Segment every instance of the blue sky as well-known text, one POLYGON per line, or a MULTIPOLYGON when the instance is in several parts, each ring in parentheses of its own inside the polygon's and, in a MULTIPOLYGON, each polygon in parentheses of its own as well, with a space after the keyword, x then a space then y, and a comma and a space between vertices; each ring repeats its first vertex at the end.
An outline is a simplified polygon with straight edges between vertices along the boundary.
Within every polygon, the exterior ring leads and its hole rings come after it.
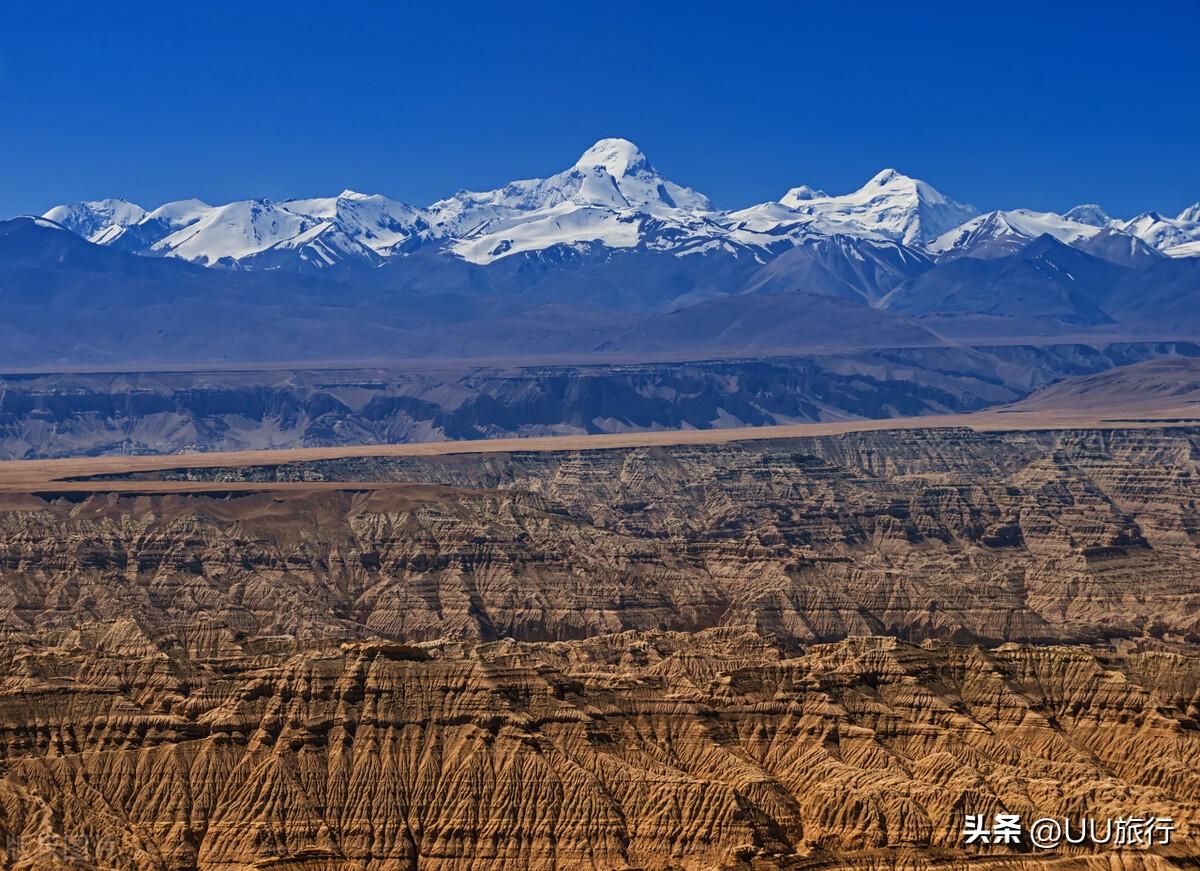
POLYGON ((241 3, 10 4, 0 42, 0 152, 4 167, 0 214, 40 211, 58 202, 120 194, 148 206, 192 195, 214 203, 253 196, 324 195, 349 187, 423 204, 462 187, 479 189, 564 168, 597 137, 622 136, 635 140, 666 175, 731 208, 773 198, 802 182, 837 193, 855 188, 884 165, 924 178, 955 198, 984 208, 1024 206, 1059 210, 1093 200, 1120 216, 1154 208, 1172 214, 1200 198, 1200 4, 1188 0, 1165 14, 1116 3, 521 3, 241 3))

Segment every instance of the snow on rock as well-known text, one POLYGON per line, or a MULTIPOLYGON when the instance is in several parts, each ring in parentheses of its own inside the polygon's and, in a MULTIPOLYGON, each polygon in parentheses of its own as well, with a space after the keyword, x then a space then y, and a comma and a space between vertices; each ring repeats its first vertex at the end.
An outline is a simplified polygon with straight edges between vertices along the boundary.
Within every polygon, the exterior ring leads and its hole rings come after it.
POLYGON ((1200 240, 1187 242, 1164 249, 1162 253, 1170 257, 1180 258, 1185 257, 1200 257, 1200 240))
POLYGON ((813 188, 807 185, 801 185, 788 191, 782 200, 792 205, 796 205, 813 200, 824 199, 828 199, 829 195, 821 190, 813 188))
POLYGON ((1200 240, 1200 222, 1191 219, 1200 203, 1181 213, 1179 217, 1172 219, 1153 211, 1142 214, 1120 225, 1122 230, 1136 236, 1155 248, 1166 253, 1194 241, 1200 240))
POLYGON ((311 228, 315 222, 310 218, 292 213, 266 200, 250 200, 236 202, 212 209, 198 220, 156 242, 152 247, 153 252, 174 256, 207 265, 212 265, 224 261, 234 261, 260 252, 280 242, 291 238, 311 228))
MULTIPOLYGON (((238 201, 215 207, 196 199, 173 201, 148 212, 122 200, 108 200, 55 207, 44 215, 98 244, 111 245, 134 253, 176 257, 205 265, 235 266, 256 257, 271 249, 297 251, 301 264, 320 269, 349 258, 373 263, 402 249, 430 226, 422 210, 381 196, 345 191, 337 197, 291 200, 277 203, 262 199, 238 201)), ((278 258, 270 261, 273 266, 281 265, 278 258)))
POLYGON ((141 207, 124 199, 110 198, 58 206, 47 211, 41 216, 99 245, 116 230, 120 230, 142 220, 147 212, 141 207))
POLYGON ((462 191, 429 207, 434 233, 453 238, 449 250, 472 263, 484 264, 511 254, 594 241, 612 248, 627 248, 642 244, 662 250, 672 249, 681 238, 680 247, 691 250, 722 235, 722 229, 705 216, 713 208, 706 196, 662 177, 636 145, 626 139, 602 139, 586 150, 572 167, 546 178, 514 181, 496 190, 481 192, 462 191))
POLYGON ((508 255, 545 249, 555 245, 576 245, 589 242, 597 242, 611 248, 629 248, 638 244, 640 222, 636 215, 588 205, 581 206, 566 203, 540 210, 525 219, 505 221, 485 232, 480 232, 454 243, 455 252, 470 263, 485 264, 508 255))
POLYGON ((629 205, 642 207, 659 206, 696 211, 709 211, 713 207, 708 198, 692 189, 678 185, 664 178, 650 165, 643 152, 630 141, 623 139, 602 139, 584 152, 573 168, 584 171, 599 166, 612 178, 616 186, 629 205))
POLYGON ((1101 227, 1072 220, 1055 213, 1017 209, 993 211, 976 217, 944 233, 928 244, 927 250, 944 258, 967 255, 985 259, 1004 256, 1022 248, 1031 241, 1046 233, 1064 244, 1076 244, 1101 232, 1101 227))
POLYGON ((385 256, 400 251, 417 235, 430 229, 427 218, 423 210, 378 194, 372 195, 346 190, 336 197, 285 201, 281 206, 294 213, 335 223, 340 231, 355 239, 376 253, 385 256))
POLYGON ((882 242, 892 241, 887 235, 855 225, 836 221, 787 206, 780 202, 769 202, 722 214, 718 219, 732 241, 740 245, 774 251, 806 242, 813 238, 838 236, 843 237, 851 236, 865 241, 882 242))
POLYGON ((581 206, 598 206, 616 210, 632 208, 654 211, 673 210, 707 211, 713 208, 707 198, 693 190, 668 181, 651 166, 643 153, 633 143, 623 139, 603 139, 585 151, 572 167, 548 177, 513 181, 498 189, 482 192, 461 191, 430 206, 428 210, 436 223, 444 226, 451 235, 470 230, 486 221, 571 203, 581 206))
POLYGON ((191 198, 167 203, 147 213, 144 219, 153 220, 161 220, 177 228, 193 223, 212 211, 214 207, 205 202, 198 199, 191 198))
POLYGON ((1062 217, 1066 220, 1099 228, 1109 227, 1116 222, 1097 204, 1081 204, 1064 213, 1062 217))
POLYGON ((999 257, 1046 233, 1068 244, 1105 249, 1112 256, 1154 256, 1142 244, 1175 256, 1195 256, 1200 233, 1200 202, 1171 219, 1152 212, 1126 222, 1113 220, 1096 204, 1079 205, 1063 215, 1019 209, 984 214, 948 198, 928 183, 885 168, 855 192, 834 196, 805 185, 792 188, 779 201, 719 212, 703 194, 665 178, 632 141, 605 137, 586 149, 570 167, 546 177, 517 180, 488 191, 460 191, 423 209, 379 195, 346 190, 335 196, 275 201, 260 199, 213 205, 193 199, 170 202, 150 211, 120 198, 55 206, 44 217, 95 243, 139 254, 179 257, 200 264, 230 268, 328 268, 348 260, 373 266, 431 244, 443 253, 482 265, 510 256, 565 246, 572 249, 594 244, 616 249, 640 248, 682 256, 718 252, 766 261, 788 249, 837 236, 840 245, 901 244, 915 255, 999 257))
POLYGON ((1200 201, 1182 211, 1177 217, 1178 221, 1186 223, 1200 224, 1200 201))
POLYGON ((926 182, 906 176, 893 169, 884 169, 857 191, 839 196, 829 196, 806 186, 791 189, 779 200, 782 204, 807 214, 818 215, 831 221, 881 233, 889 238, 910 245, 919 245, 933 239, 978 214, 974 207, 957 203, 926 182))

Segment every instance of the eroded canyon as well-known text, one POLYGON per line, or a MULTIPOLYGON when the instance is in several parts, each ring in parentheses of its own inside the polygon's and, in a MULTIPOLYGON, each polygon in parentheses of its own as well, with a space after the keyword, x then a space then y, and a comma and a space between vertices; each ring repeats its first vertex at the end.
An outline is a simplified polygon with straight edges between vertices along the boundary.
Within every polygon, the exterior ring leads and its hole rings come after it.
POLYGON ((512 869, 1007 867, 1194 868, 1200 857, 1200 428, 1158 427, 982 432, 963 426, 722 443, 416 456, 353 456, 266 464, 190 465, 55 482, 0 493, 0 832, 3 869, 512 869), (1144 849, 963 844, 964 814, 1171 817, 1174 841, 1144 849))

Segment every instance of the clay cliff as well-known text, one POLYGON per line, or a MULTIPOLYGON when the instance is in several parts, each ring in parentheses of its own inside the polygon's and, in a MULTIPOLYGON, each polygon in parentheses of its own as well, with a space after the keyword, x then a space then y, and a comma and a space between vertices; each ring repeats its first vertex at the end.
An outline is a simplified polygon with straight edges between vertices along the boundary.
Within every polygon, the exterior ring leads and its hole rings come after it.
POLYGON ((138 476, 176 483, 215 481, 229 485, 225 499, 179 493, 44 495, 0 515, 0 557, 13 598, 6 618, 22 628, 128 616, 169 630, 192 656, 216 652, 241 634, 323 637, 331 633, 411 642, 441 639, 554 641, 628 630, 744 627, 795 645, 866 633, 994 644, 1006 641, 1085 642, 1151 637, 1189 644, 1200 640, 1200 476, 1195 462, 1200 436, 1188 429, 989 433, 958 428, 883 432, 713 445, 435 457, 365 457, 278 465, 181 469, 138 476), (238 493, 238 482, 279 484, 278 490, 238 493), (334 491, 305 488, 339 481, 359 482, 334 491))
POLYGON ((982 433, 962 427, 613 450, 372 457, 159 471, 92 478, 81 491, 52 483, 0 495, 0 869, 13 869, 546 869, 995 867, 1148 868, 1194 866, 1200 853, 1200 429, 1165 428, 982 433), (1175 820, 1175 843, 1146 850, 966 848, 961 837, 965 813, 1039 815, 1157 815, 1175 820))
MULTIPOLYGON (((923 865, 932 857, 963 856, 962 812, 1044 814, 1154 812, 1175 820, 1183 847, 1124 856, 1125 867, 1162 867, 1200 832, 1200 731, 1196 724, 1200 658, 1166 651, 1113 654, 1011 645, 992 651, 942 644, 919 647, 883 637, 853 638, 788 655, 749 631, 625 633, 576 642, 404 645, 373 643, 307 646, 269 639, 245 654, 193 662, 158 644, 130 620, 7 642, 13 665, 0 706, 5 775, 0 784, 1 820, 18 852, 10 868, 502 869, 775 868, 885 864, 923 865)), ((995 861, 1022 859, 997 846, 995 861)))

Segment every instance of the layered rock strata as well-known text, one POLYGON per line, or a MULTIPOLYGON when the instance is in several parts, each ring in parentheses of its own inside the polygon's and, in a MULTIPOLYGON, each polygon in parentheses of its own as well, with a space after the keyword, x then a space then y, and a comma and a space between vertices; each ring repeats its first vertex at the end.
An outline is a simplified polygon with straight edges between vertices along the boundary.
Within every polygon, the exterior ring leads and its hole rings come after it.
POLYGON ((876 432, 814 438, 618 450, 373 458, 161 472, 92 483, 95 492, 37 490, 0 497, 0 869, 379 871, 386 869, 743 869, 964 867, 1159 868, 1195 866, 1200 834, 1200 431, 1172 428, 983 434, 964 429, 876 432), (964 844, 965 814, 1172 818, 1174 843, 1138 850, 964 844), (226 482, 222 493, 188 493, 190 480, 226 482), (131 482, 152 489, 164 492, 113 493, 131 482))

